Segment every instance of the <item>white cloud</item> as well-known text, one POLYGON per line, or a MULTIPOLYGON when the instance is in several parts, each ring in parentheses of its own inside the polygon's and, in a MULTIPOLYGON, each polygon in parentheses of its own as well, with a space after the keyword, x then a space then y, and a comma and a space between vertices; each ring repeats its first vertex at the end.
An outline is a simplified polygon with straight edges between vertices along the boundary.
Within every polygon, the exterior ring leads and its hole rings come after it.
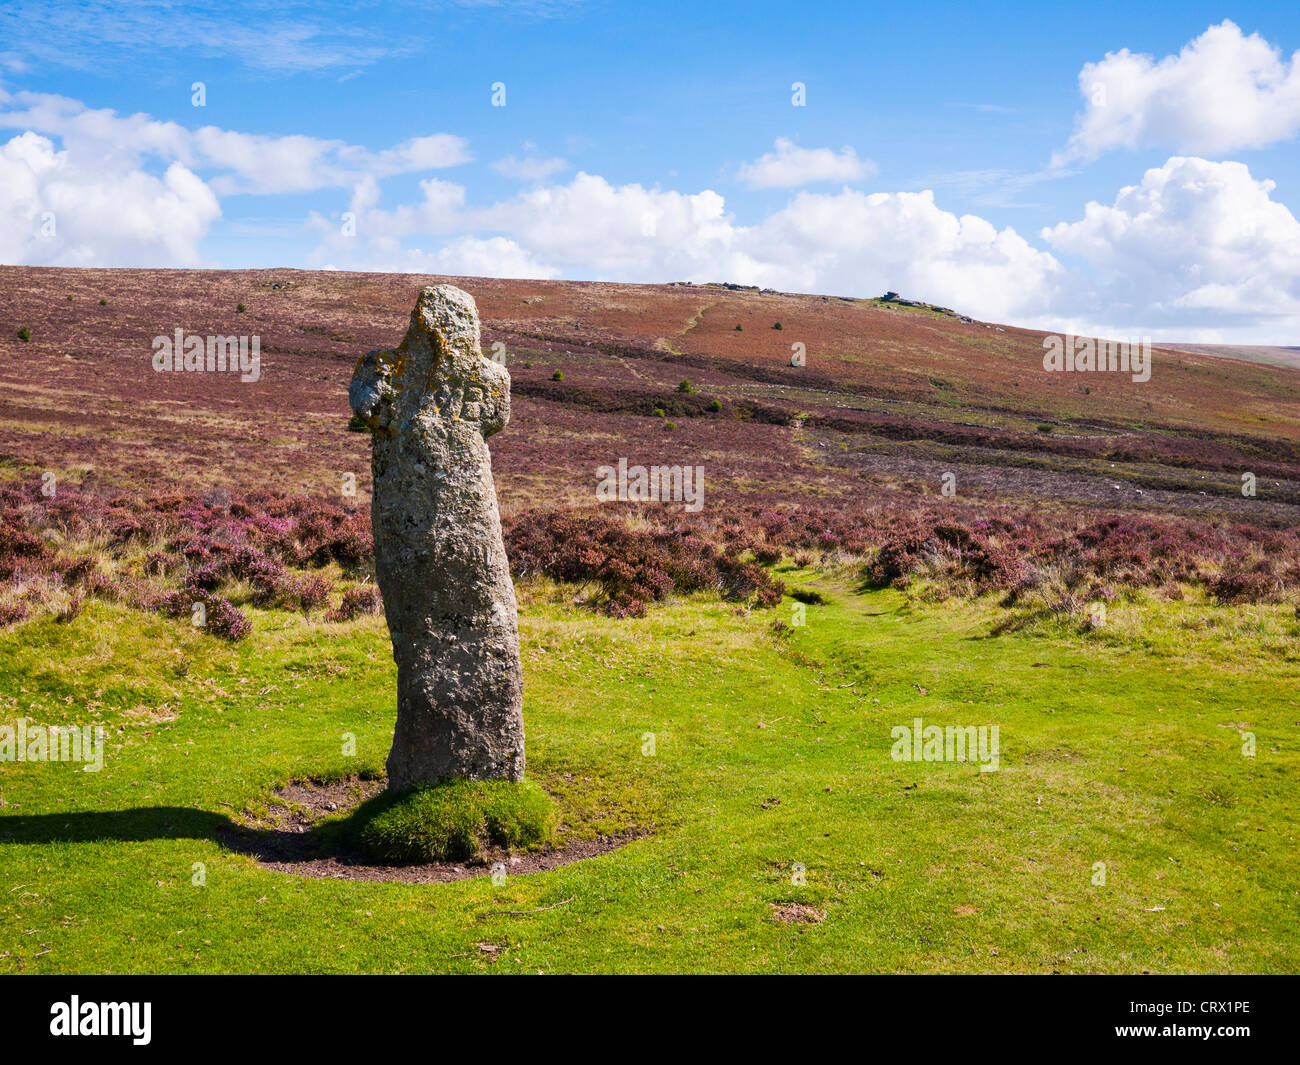
POLYGON ((71 265, 180 265, 200 262, 199 245, 211 222, 221 215, 220 196, 297 193, 330 188, 352 189, 353 211, 363 210, 379 200, 378 181, 390 176, 456 166, 472 159, 465 139, 444 133, 414 138, 378 152, 341 141, 293 135, 273 137, 204 126, 194 131, 141 114, 125 116, 57 95, 29 92, 10 94, 0 89, 0 128, 25 130, 3 146, 5 180, 0 182, 0 214, 9 230, 0 236, 0 261, 71 265), (57 239, 51 239, 43 215, 55 211, 57 239))
POLYGON ((91 109, 76 100, 50 94, 25 92, 9 95, 0 90, 0 127, 23 129, 59 137, 70 151, 85 158, 126 159, 139 166, 144 159, 180 162, 194 171, 215 172, 210 182, 217 194, 270 194, 353 187, 366 179, 461 165, 473 159, 463 138, 443 133, 411 139, 392 148, 376 152, 341 141, 294 135, 277 137, 239 132, 208 125, 192 131, 177 123, 159 121, 142 114, 122 116, 109 109, 91 109))
POLYGON ((1218 154, 1241 149, 1262 147, 1294 136, 1300 128, 1300 51, 1286 61, 1280 51, 1255 33, 1245 37, 1235 23, 1226 20, 1188 43, 1177 56, 1167 56, 1157 61, 1152 56, 1121 50, 1083 67, 1077 80, 1086 103, 1067 148, 1052 159, 1055 166, 1076 158, 1092 158, 1110 149, 1168 145, 1183 153, 1218 154))
POLYGON ((491 165, 493 170, 509 178, 527 182, 539 182, 556 173, 568 169, 569 165, 567 161, 559 157, 541 158, 529 155, 521 158, 510 155, 494 161, 491 165))
POLYGON ((462 188, 442 182, 426 184, 424 202, 358 214, 356 238, 343 238, 335 226, 321 225, 325 238, 316 258, 367 269, 404 269, 410 258, 400 239, 434 235, 500 233, 505 243, 466 245, 459 236, 444 247, 458 261, 485 262, 491 275, 529 277, 592 277, 613 281, 724 280, 811 292, 877 294, 891 288, 995 318, 1040 310, 1060 270, 1051 254, 1036 250, 1011 229, 998 230, 978 216, 958 217, 935 206, 932 193, 867 194, 849 189, 833 194, 800 193, 788 206, 750 227, 737 225, 721 196, 710 190, 691 195, 632 184, 615 187, 601 177, 580 172, 567 184, 526 190, 512 199, 481 208, 465 207, 462 188))
POLYGON ((1061 268, 1051 254, 1037 250, 1009 227, 999 230, 984 219, 971 215, 957 216, 936 206, 932 192, 868 194, 847 189, 835 194, 800 193, 788 206, 743 235, 742 248, 757 265, 755 283, 802 291, 870 295, 892 289, 986 318, 1005 320, 1037 310, 1049 299, 1061 268))
POLYGON ((378 177, 461 165, 472 160, 466 140, 458 136, 440 133, 411 139, 391 149, 384 150, 372 156, 363 149, 350 149, 346 159, 359 161, 364 169, 378 177))
POLYGON ((199 167, 229 171, 214 178, 213 186, 220 194, 269 194, 309 191, 324 188, 344 188, 394 175, 457 166, 472 160, 466 142, 458 136, 439 134, 413 139, 377 153, 341 142, 298 136, 267 137, 204 127, 194 132, 191 150, 199 167))
POLYGON ((530 254, 513 241, 503 237, 481 238, 466 236, 455 239, 436 252, 431 258, 432 267, 429 272, 458 274, 468 276, 531 278, 547 278, 557 276, 558 271, 539 262, 530 254))
POLYGON ((171 163, 161 178, 106 160, 88 166, 66 151, 57 151, 51 140, 28 131, 0 147, 0 256, 0 262, 74 266, 184 265, 200 261, 198 243, 222 211, 216 197, 200 178, 180 163, 171 163))
POLYGON ((469 212, 464 220, 475 229, 508 233, 525 248, 568 271, 580 270, 615 280, 644 280, 650 278, 684 278, 712 270, 727 262, 734 230, 722 197, 710 190, 694 194, 645 188, 637 184, 614 186, 601 177, 580 172, 566 185, 528 189, 511 200, 469 212))
MULTIPOLYGON (((404 236, 447 234, 464 230, 466 189, 457 183, 431 178, 420 182, 423 199, 417 203, 401 205, 390 211, 377 207, 381 193, 377 182, 368 181, 357 189, 349 209, 355 217, 359 234, 369 239, 399 239, 404 236)), ((318 228, 333 229, 333 222, 313 223, 318 228)))
POLYGON ((375 207, 358 213, 356 238, 345 238, 331 222, 312 220, 325 237, 316 257, 364 269, 398 269, 404 255, 400 242, 430 236, 444 237, 457 260, 497 255, 502 259, 487 272, 495 276, 540 277, 591 276, 624 281, 724 275, 747 264, 728 259, 728 246, 735 233, 721 196, 709 190, 693 195, 632 185, 614 186, 601 177, 580 172, 566 185, 528 188, 511 199, 480 207, 467 207, 463 186, 436 180, 422 182, 423 201, 386 210, 375 207), (462 237, 478 237, 480 244, 467 244, 462 237))
POLYGON ((1148 170, 1139 185, 1121 188, 1112 206, 1089 202, 1081 220, 1043 229, 1041 237, 1060 253, 1079 256, 1092 267, 1099 280, 1074 294, 1077 308, 1128 322, 1129 332, 1145 323, 1148 332, 1159 328, 1188 340, 1191 328, 1231 326, 1258 334, 1272 325, 1272 336, 1300 327, 1300 224, 1286 206, 1271 199, 1274 182, 1254 179, 1244 164, 1173 156, 1161 167, 1148 170))
POLYGON ((767 153, 751 163, 741 164, 738 173, 740 180, 751 188, 791 188, 819 182, 847 183, 857 181, 876 172, 876 166, 869 160, 860 159, 852 147, 845 146, 838 155, 831 148, 803 149, 784 137, 775 140, 775 151, 767 153))
POLYGON ((558 271, 541 263, 512 240, 504 237, 481 238, 470 236, 462 236, 452 240, 437 250, 426 253, 419 251, 410 252, 408 260, 418 272, 435 274, 511 278, 544 279, 558 276, 558 271))

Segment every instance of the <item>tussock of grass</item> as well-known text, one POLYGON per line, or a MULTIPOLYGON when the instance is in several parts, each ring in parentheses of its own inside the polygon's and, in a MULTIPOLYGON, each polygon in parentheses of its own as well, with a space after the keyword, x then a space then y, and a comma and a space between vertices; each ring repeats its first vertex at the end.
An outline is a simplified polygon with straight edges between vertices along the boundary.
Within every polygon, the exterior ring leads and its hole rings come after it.
POLYGON ((361 850, 372 860, 404 865, 440 861, 467 861, 482 857, 489 848, 536 849, 552 840, 554 815, 552 802, 544 790, 531 782, 487 781, 457 781, 396 796, 383 795, 362 806, 352 820, 351 831, 361 850))

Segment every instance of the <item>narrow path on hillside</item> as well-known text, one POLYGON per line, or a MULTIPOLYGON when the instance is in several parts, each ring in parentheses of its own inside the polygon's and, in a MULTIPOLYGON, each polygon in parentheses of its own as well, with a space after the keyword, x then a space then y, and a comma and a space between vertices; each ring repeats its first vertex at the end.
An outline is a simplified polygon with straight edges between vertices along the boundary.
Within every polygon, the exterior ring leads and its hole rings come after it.
POLYGON ((684 336, 696 327, 700 322, 703 316, 708 310, 717 305, 716 300, 701 307, 689 321, 685 327, 678 334, 684 336))
MULTIPOLYGON (((683 338, 698 325, 707 311, 716 305, 718 301, 714 301, 699 308, 682 329, 676 335, 683 338)), ((657 345, 673 356, 683 357, 686 353, 675 348, 669 338, 661 336, 657 340, 657 345)))

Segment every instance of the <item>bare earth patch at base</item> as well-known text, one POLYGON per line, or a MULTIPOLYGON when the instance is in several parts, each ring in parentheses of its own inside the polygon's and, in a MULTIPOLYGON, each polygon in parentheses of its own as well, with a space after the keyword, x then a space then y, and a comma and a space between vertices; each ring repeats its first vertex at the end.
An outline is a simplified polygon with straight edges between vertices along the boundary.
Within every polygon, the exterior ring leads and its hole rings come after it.
POLYGON ((825 911, 801 903, 781 903, 773 905, 772 919, 782 923, 823 923, 827 915, 825 911))
POLYGON ((439 862, 405 865, 378 865, 348 850, 322 856, 312 845, 310 834, 326 817, 344 814, 385 790, 386 780, 353 777, 333 782, 295 781, 272 793, 280 801, 263 820, 231 830, 225 842, 238 852, 252 855, 264 868, 305 877, 361 881, 409 883, 442 883, 490 875, 494 864, 502 861, 509 875, 543 872, 584 859, 608 853, 649 834, 635 831, 587 839, 570 840, 542 850, 512 854, 508 850, 488 848, 480 859, 464 862, 439 862))

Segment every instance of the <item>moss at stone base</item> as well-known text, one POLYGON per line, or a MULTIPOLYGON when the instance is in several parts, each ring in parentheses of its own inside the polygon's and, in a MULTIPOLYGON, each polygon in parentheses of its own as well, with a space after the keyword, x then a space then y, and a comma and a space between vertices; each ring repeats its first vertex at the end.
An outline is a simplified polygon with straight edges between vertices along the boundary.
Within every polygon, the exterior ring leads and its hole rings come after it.
POLYGON ((534 849, 552 841, 554 829, 553 802, 544 790, 531 782, 458 780, 434 787, 421 789, 395 796, 385 794, 363 805, 351 820, 351 833, 360 851, 376 862, 410 864, 440 861, 468 861, 482 856, 489 848, 534 849))

